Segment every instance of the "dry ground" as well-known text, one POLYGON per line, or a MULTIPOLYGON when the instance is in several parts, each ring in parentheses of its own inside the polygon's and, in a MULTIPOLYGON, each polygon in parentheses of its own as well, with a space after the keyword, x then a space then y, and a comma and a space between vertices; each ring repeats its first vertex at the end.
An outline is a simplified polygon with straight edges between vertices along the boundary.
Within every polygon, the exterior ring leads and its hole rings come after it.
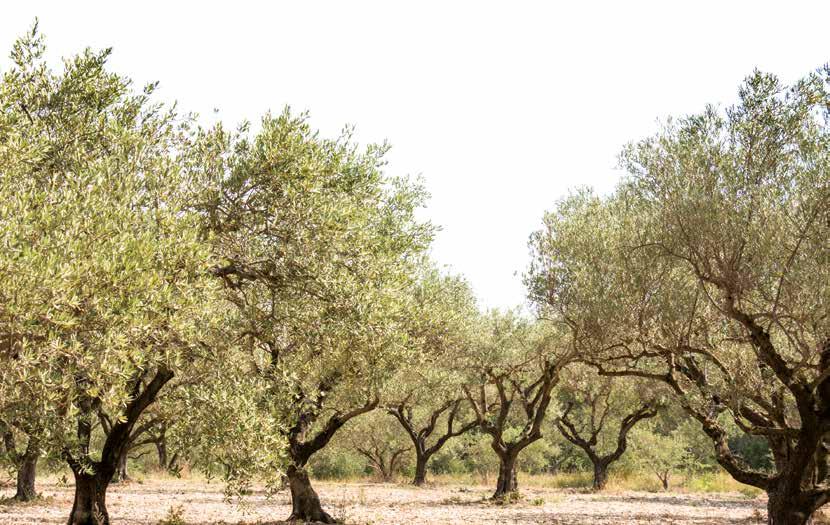
MULTIPOLYGON (((498 506, 483 500, 490 494, 490 487, 439 486, 421 489, 403 485, 360 483, 327 483, 317 482, 316 486, 327 509, 334 517, 354 525, 432 524, 550 524, 562 525, 585 524, 747 524, 762 523, 764 503, 763 499, 749 499, 738 494, 692 494, 629 492, 607 493, 598 495, 567 490, 526 488, 522 502, 508 506, 498 506)), ((224 501, 221 485, 192 480, 148 480, 111 487, 108 496, 108 506, 114 525, 155 525, 166 516, 171 508, 180 507, 186 524, 277 524, 290 513, 288 494, 281 493, 268 500, 261 491, 247 497, 248 505, 242 508, 224 501)), ((45 481, 38 487, 45 498, 37 503, 24 505, 0 503, 0 524, 64 524, 71 506, 72 488, 45 481)), ((10 496, 12 492, 0 489, 0 497, 10 496)))

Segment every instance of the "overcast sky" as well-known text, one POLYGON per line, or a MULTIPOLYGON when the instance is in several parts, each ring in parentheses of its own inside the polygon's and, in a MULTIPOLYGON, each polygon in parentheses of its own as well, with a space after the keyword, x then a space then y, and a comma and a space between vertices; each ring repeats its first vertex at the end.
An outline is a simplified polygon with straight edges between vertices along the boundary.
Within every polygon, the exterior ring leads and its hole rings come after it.
POLYGON ((388 171, 395 174, 423 175, 432 197, 424 216, 443 227, 434 248, 434 259, 469 278, 484 306, 512 306, 525 301, 520 277, 528 261, 527 237, 539 224, 543 213, 573 186, 590 184, 604 192, 611 190, 621 174, 614 168, 621 145, 654 132, 658 119, 698 111, 707 103, 728 104, 735 100, 738 84, 755 67, 776 73, 788 83, 830 60, 830 2, 693 1, 627 2, 345 2, 151 2, 41 2, 28 0, 4 5, 0 14, 0 47, 6 50, 37 16, 54 60, 86 48, 114 47, 112 68, 141 84, 158 79, 161 96, 212 119, 214 107, 224 121, 256 120, 267 110, 279 111, 286 105, 311 112, 312 123, 327 135, 335 135, 345 123, 355 124, 360 142, 391 141, 388 171))

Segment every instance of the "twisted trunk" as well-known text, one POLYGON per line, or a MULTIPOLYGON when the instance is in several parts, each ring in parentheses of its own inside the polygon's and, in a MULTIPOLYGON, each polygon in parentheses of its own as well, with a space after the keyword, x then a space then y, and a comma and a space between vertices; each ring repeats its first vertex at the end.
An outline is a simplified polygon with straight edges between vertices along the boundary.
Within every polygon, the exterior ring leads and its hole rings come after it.
POLYGON ((507 453, 499 455, 500 464, 496 490, 492 497, 495 499, 502 498, 518 491, 518 487, 516 469, 516 454, 507 453))
POLYGON ((127 469, 128 453, 128 448, 124 446, 123 452, 119 455, 117 464, 115 474, 112 481, 114 483, 124 482, 130 479, 128 475, 127 469))
POLYGON ((304 468, 291 464, 285 473, 288 479, 292 502, 292 512, 287 521, 314 522, 319 522, 327 524, 332 524, 337 522, 323 510, 318 496, 311 484, 308 476, 304 468))
MULTIPOLYGON (((173 372, 165 368, 160 368, 142 390, 144 372, 139 373, 134 381, 132 400, 128 403, 123 415, 123 420, 112 425, 106 435, 100 461, 91 461, 89 449, 92 432, 91 418, 80 416, 78 420, 78 435, 80 446, 80 455, 77 459, 69 449, 64 449, 63 455, 72 470, 75 480, 75 493, 73 505, 67 525, 109 525, 110 521, 106 507, 106 491, 116 472, 122 457, 126 457, 129 447, 131 433, 136 422, 148 406, 155 402, 157 394, 174 376, 173 372)), ((80 401, 81 414, 89 416, 96 407, 96 399, 83 396, 80 401)))
POLYGON ((108 472, 102 469, 92 474, 75 472, 75 495, 73 505, 67 525, 109 525, 110 521, 106 507, 106 491, 113 474, 112 469, 108 472))
POLYGON ((469 421, 459 427, 455 426, 457 417, 462 404, 462 399, 456 399, 445 403, 432 413, 427 424, 420 428, 416 428, 413 418, 412 406, 408 406, 404 403, 389 409, 389 413, 397 419, 412 441, 416 456, 416 465, 413 485, 422 487, 425 483, 427 465, 431 456, 440 450, 450 439, 461 435, 478 426, 478 420, 469 421), (434 433, 438 421, 443 413, 447 413, 446 429, 444 433, 439 435, 432 446, 427 447, 427 439, 434 433))
POLYGON ((594 491, 599 491, 604 490, 607 484, 608 474, 608 464, 601 461, 593 461, 593 482, 592 487, 594 491))
POLYGON ((25 453, 20 457, 20 461, 18 466, 17 477, 16 493, 14 497, 15 501, 25 502, 32 501, 38 497, 35 488, 36 470, 39 454, 36 448, 30 443, 25 453))
POLYGON ((810 522, 810 518, 815 509, 810 509, 802 508, 798 505, 797 500, 791 500, 787 490, 776 490, 768 491, 768 502, 767 509, 768 517, 767 521, 768 525, 805 525, 810 522))

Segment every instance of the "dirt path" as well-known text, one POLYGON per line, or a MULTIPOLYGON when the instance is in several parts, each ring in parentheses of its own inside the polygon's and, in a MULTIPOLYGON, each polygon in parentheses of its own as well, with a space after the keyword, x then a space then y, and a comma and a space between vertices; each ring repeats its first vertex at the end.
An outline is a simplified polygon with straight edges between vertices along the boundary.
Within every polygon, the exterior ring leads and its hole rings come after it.
MULTIPOLYGON (((731 494, 701 495, 630 492, 597 495, 529 488, 524 491, 525 501, 505 507, 481 501, 490 493, 485 487, 470 488, 447 486, 420 489, 388 484, 342 484, 318 483, 318 489, 327 509, 333 516, 353 525, 478 524, 549 524, 564 525, 587 524, 713 524, 762 524, 764 502, 731 494)), ((290 513, 290 502, 284 492, 268 500, 261 492, 250 495, 244 508, 224 502, 220 485, 194 481, 164 480, 113 486, 108 495, 108 507, 114 525, 153 525, 166 516, 171 507, 180 507, 187 524, 276 524, 290 513)), ((72 501, 72 488, 45 484, 39 487, 46 499, 32 505, 0 505, 0 524, 64 524, 72 501)), ((0 491, 0 496, 11 496, 10 491, 0 491)))

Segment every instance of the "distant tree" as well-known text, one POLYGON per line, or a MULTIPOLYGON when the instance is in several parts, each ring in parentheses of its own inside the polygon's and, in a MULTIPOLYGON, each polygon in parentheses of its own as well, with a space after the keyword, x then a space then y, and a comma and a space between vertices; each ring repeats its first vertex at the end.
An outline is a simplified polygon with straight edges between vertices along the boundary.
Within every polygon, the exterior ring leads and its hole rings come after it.
POLYGON ((169 109, 151 102, 152 84, 139 93, 132 93, 128 79, 106 71, 107 52, 86 51, 64 61, 64 70, 56 74, 46 65, 42 37, 34 30, 13 45, 12 63, 0 82, 0 240, 0 393, 4 419, 14 426, 33 430, 29 435, 46 452, 64 457, 75 477, 75 495, 69 525, 109 524, 105 495, 129 438, 146 409, 154 403, 174 376, 204 355, 218 286, 209 275, 210 248, 199 236, 199 217, 190 210, 192 173, 185 169, 190 137, 186 123, 169 109), (93 429, 101 417, 112 423, 99 451, 94 449, 93 429))
POLYGON ((635 463, 641 468, 653 472, 660 482, 663 490, 669 491, 672 476, 679 471, 688 471, 694 464, 694 458, 690 455, 689 445, 683 433, 683 429, 679 428, 669 432, 663 433, 652 427, 644 426, 633 433, 633 454, 635 458, 635 463))
POLYGON ((463 365, 471 377, 464 388, 466 397, 471 403, 479 428, 491 438, 491 446, 500 460, 499 474, 493 498, 501 498, 518 491, 516 464, 519 453, 528 446, 541 438, 544 420, 552 399, 553 390, 559 382, 561 372, 574 356, 568 345, 562 344, 553 328, 541 323, 532 323, 514 313, 493 312, 483 321, 481 342, 463 365), (518 432, 510 432, 514 428, 519 428, 518 432))
POLYGON ((584 366, 570 366, 563 374, 564 378, 558 392, 564 410, 556 420, 558 429, 566 439, 584 451, 593 466, 593 490, 603 490, 606 485, 609 467, 621 458, 628 448, 628 435, 635 425, 657 415, 658 400, 638 395, 636 383, 600 376, 584 366))
POLYGON ((366 459, 369 465, 379 479, 385 482, 393 481, 395 474, 405 467, 408 452, 413 448, 409 438, 403 434, 390 416, 379 410, 371 414, 355 420, 346 431, 346 443, 366 459))
POLYGON ((472 341, 471 329, 475 324, 478 314, 473 293, 468 284, 460 278, 442 275, 429 265, 425 265, 420 278, 414 289, 406 318, 410 343, 414 348, 411 363, 402 369, 393 383, 394 387, 385 404, 388 412, 393 415, 411 441, 415 454, 415 470, 413 485, 420 486, 425 483, 427 468, 431 457, 441 450, 450 439, 460 436, 477 426, 477 421, 470 411, 463 389, 464 375, 458 372, 456 365, 464 352, 468 351, 472 341))

